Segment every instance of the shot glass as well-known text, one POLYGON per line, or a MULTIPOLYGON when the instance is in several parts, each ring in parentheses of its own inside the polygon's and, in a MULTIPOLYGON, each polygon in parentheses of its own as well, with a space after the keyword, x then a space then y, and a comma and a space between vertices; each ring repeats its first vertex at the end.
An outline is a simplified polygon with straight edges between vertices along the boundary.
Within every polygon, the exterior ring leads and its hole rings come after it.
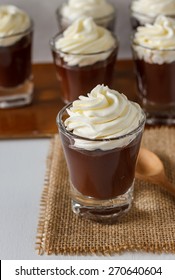
MULTIPOLYGON (((99 25, 109 30, 114 33, 115 31, 116 17, 116 13, 117 15, 116 9, 113 4, 113 10, 109 15, 101 17, 93 17, 93 18, 97 25, 99 25)), ((59 30, 59 31, 63 31, 64 30, 68 27, 73 23, 73 20, 70 18, 66 18, 68 17, 63 16, 62 11, 64 5, 60 5, 56 10, 56 18, 59 30)), ((85 14, 84 16, 86 16, 85 14)))
POLYGON ((91 53, 81 54, 67 53, 56 49, 55 43, 62 34, 57 34, 50 42, 50 44, 56 71, 56 76, 60 86, 61 87, 60 96, 64 103, 67 103, 75 100, 81 95, 86 94, 94 87, 98 84, 105 84, 112 87, 113 81, 114 71, 116 62, 116 58, 118 50, 118 42, 116 37, 115 40, 115 44, 113 48, 102 52, 91 53), (74 61, 79 61, 80 56, 83 63, 71 66, 71 63, 69 66, 69 62, 74 61), (97 60, 98 55, 99 57, 103 57, 105 58, 94 63, 92 62, 97 60))
POLYGON ((23 106, 28 104, 32 102, 33 90, 33 80, 31 63, 33 24, 31 19, 31 24, 29 28, 22 32, 11 35, 0 37, 0 108, 7 108, 23 106))
POLYGON ((133 194, 135 170, 136 163, 145 122, 145 115, 143 111, 138 127, 129 133, 116 138, 96 140, 80 137, 66 130, 64 122, 67 117, 67 109, 73 104, 71 103, 64 107, 59 113, 57 117, 57 122, 69 173, 70 181, 70 190, 72 209, 74 213, 86 218, 97 221, 107 223, 113 223, 122 215, 129 211, 133 198, 133 194), (109 140, 112 147, 111 150, 101 150, 100 148, 101 144, 105 145, 109 145, 109 140), (91 145, 95 145, 95 150, 90 151, 85 148, 90 144, 91 145))
POLYGON ((175 123, 175 81, 174 77, 175 69, 175 49, 158 50, 149 48, 133 43, 132 44, 132 48, 135 65, 135 69, 137 85, 138 90, 137 94, 142 107, 146 113, 147 117, 147 123, 152 125, 157 124, 161 124, 170 125, 175 123))

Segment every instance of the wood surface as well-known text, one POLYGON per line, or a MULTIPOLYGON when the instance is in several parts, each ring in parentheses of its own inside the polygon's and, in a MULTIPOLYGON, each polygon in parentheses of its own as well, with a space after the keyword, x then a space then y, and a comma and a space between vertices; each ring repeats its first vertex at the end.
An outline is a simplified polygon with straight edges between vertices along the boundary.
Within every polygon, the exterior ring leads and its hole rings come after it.
MULTIPOLYGON (((51 64, 34 64, 33 66, 34 82, 35 86, 33 103, 31 105, 20 108, 8 109, 0 109, 0 139, 25 138, 50 137, 57 132, 56 117, 60 109, 64 106, 63 102, 59 99, 59 85, 56 79, 55 70, 54 66, 50 63, 51 64)), ((116 62, 116 67, 114 84, 113 88, 127 95, 129 99, 136 100, 136 89, 135 78, 133 70, 133 65, 132 61, 128 60, 121 60, 116 62)))

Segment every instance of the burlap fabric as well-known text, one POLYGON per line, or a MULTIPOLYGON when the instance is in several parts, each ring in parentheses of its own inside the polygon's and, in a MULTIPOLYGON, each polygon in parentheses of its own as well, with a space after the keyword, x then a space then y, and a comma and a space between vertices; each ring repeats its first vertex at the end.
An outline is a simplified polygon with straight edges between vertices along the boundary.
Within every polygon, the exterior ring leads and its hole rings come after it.
MULTIPOLYGON (((119 253, 125 251, 142 251, 158 253, 162 252, 175 253, 175 198, 159 187, 155 185, 141 181, 136 180, 133 205, 129 213, 118 222, 112 225, 105 225, 86 220, 79 217, 72 213, 70 204, 68 175, 66 166, 60 143, 59 136, 55 136, 51 141, 50 152, 47 161, 47 169, 44 188, 41 200, 41 210, 39 220, 38 229, 37 244, 36 248, 39 254, 69 254, 73 255, 88 254, 102 254, 102 255, 119 253)), ((163 161, 165 166, 166 172, 170 180, 175 183, 175 128, 157 128, 146 130, 143 137, 143 145, 158 154, 163 161)))

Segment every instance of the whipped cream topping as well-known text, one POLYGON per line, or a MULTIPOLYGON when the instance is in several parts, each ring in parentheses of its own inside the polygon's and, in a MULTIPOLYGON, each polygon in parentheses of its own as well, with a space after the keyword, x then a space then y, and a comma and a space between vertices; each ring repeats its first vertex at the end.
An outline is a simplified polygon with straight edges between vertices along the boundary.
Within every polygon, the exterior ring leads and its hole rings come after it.
POLYGON ((82 149, 91 150, 99 149, 104 150, 110 150, 114 148, 128 145, 136 136, 134 133, 129 136, 118 139, 111 140, 111 138, 119 137, 129 133, 138 127, 141 121, 143 121, 143 115, 142 110, 138 104, 133 102, 129 101, 126 96, 114 90, 110 89, 106 86, 101 85, 97 85, 87 96, 80 96, 79 99, 73 102, 71 107, 67 110, 69 117, 65 121, 65 126, 67 130, 71 132, 75 135, 91 139, 96 139, 96 141, 75 138, 74 146, 82 149), (97 141, 102 140, 104 141, 97 141))
POLYGON ((88 0, 84 1, 80 0, 70 0, 64 5, 63 6, 61 12, 62 16, 68 19, 72 22, 78 18, 83 16, 92 17, 96 19, 103 17, 108 16, 114 12, 114 9, 112 5, 105 0, 88 0))
POLYGON ((135 43, 134 48, 137 53, 139 58, 144 60, 149 63, 158 63, 156 64, 169 63, 175 61, 175 20, 172 19, 164 16, 160 16, 155 20, 154 24, 147 24, 143 26, 138 27, 136 32, 134 38, 133 42, 135 43))
POLYGON ((6 46, 14 44, 17 41, 23 36, 21 35, 9 37, 12 35, 14 35, 18 33, 23 32, 29 28, 31 24, 30 16, 26 15, 28 14, 15 6, 11 5, 0 5, 0 46, 6 46), (10 36, 6 38, 3 38, 7 36, 10 36))
POLYGON ((55 46, 56 50, 60 51, 60 56, 64 58, 64 60, 69 66, 73 66, 77 65, 82 66, 90 65, 96 63, 96 62, 105 60, 112 52, 116 46, 116 39, 112 36, 111 32, 106 29, 95 24, 92 18, 81 18, 76 21, 63 32, 63 37, 56 39, 55 46))
POLYGON ((164 15, 168 16, 169 15, 175 15, 175 1, 173 0, 134 0, 133 2, 132 0, 131 9, 133 13, 137 13, 133 15, 143 24, 144 23, 146 23, 150 20, 147 18, 154 18, 161 14, 164 15))

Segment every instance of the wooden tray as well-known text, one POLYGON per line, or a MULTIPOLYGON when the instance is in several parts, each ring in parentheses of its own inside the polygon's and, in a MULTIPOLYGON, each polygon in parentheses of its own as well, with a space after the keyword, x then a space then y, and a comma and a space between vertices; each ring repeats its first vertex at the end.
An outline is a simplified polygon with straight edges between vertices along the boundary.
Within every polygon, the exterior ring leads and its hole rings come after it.
MULTIPOLYGON (((50 64, 34 64, 33 67, 34 81, 35 85, 34 98, 33 103, 30 105, 25 107, 12 109, 0 109, 0 139, 21 138, 49 137, 56 133, 57 133, 56 118, 59 110, 64 106, 63 102, 59 98, 59 86, 56 78, 54 65, 50 64)), ((124 61, 117 61, 116 66, 114 89, 115 89, 127 95, 129 99, 135 100, 136 97, 135 80, 132 61, 126 60, 124 61)))

